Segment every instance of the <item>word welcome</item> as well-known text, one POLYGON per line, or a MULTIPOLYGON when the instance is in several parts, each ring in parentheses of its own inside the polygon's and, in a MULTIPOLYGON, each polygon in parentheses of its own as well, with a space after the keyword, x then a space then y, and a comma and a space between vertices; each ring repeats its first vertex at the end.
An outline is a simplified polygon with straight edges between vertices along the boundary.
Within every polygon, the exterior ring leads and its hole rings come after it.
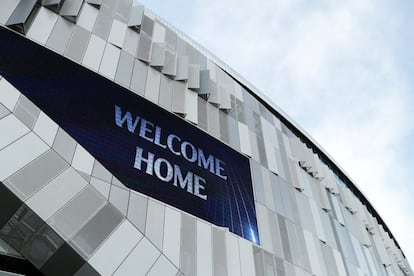
MULTIPOLYGON (((174 133, 163 134, 162 128, 150 121, 138 116, 133 117, 129 111, 123 113, 121 106, 115 105, 115 123, 118 127, 122 128, 126 127, 129 132, 137 135, 141 138, 167 151, 176 156, 180 156, 185 160, 190 163, 204 169, 209 173, 213 174, 222 179, 227 180, 225 173, 225 163, 221 160, 210 154, 206 155, 203 149, 195 146, 189 141, 186 141, 174 133)), ((188 170, 183 177, 182 168, 164 158, 158 157, 153 152, 147 152, 142 148, 137 146, 135 155, 134 168, 142 171, 151 176, 155 175, 158 179, 164 182, 171 182, 174 186, 179 187, 196 196, 206 201, 208 196, 202 193, 205 189, 206 179, 188 170)))

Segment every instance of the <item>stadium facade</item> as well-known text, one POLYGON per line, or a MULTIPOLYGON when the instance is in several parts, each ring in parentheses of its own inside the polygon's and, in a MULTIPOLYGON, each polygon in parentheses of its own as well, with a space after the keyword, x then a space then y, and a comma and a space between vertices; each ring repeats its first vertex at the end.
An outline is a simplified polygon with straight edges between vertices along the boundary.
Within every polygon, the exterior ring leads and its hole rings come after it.
POLYGON ((303 130, 248 82, 210 53, 133 0, 1 0, 0 7, 0 269, 0 274, 49 275, 298 275, 411 275, 412 271, 396 240, 380 216, 353 182, 333 159, 303 130))

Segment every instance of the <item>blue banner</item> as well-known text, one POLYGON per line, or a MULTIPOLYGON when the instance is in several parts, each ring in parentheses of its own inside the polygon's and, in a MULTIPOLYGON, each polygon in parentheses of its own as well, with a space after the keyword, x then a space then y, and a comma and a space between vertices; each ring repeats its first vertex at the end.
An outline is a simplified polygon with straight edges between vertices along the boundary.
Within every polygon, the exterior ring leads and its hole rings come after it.
POLYGON ((247 158, 184 120, 105 78, 75 63, 4 28, 0 28, 0 74, 57 123, 127 187, 176 207, 219 226, 228 227, 230 231, 255 243, 259 243, 249 162, 247 158))

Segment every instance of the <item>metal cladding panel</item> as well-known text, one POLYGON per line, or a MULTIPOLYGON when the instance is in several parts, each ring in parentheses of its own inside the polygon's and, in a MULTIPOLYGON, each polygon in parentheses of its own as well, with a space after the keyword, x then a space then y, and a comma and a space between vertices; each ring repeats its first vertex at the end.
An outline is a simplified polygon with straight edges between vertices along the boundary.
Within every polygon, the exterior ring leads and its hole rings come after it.
POLYGON ((5 29, 0 27, 1 42, 0 47, 0 74, 11 83, 76 140, 123 183, 130 188, 158 199, 220 226, 228 227, 230 231, 255 243, 259 242, 249 164, 248 159, 234 150, 181 119, 101 76, 5 29))

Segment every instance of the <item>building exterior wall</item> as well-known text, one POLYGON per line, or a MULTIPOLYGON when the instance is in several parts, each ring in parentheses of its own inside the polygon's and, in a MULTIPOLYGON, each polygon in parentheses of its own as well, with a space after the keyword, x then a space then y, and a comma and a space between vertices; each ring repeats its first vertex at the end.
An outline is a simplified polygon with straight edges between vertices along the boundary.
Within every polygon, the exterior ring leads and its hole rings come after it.
MULTIPOLYGON (((71 0, 61 1, 3 0, 0 4, 0 27, 2 33, 30 40, 71 63, 82 66, 119 86, 120 91, 132 91, 137 99, 145 99, 166 111, 173 117, 220 141, 223 148, 228 146, 243 155, 249 162, 258 232, 257 238, 243 238, 228 226, 214 224, 168 203, 129 188, 86 147, 68 133, 67 129, 29 98, 24 85, 19 91, 17 78, 10 77, 12 66, 5 53, 13 50, 1 40, 0 77, 0 254, 27 260, 45 275, 249 275, 412 275, 411 268, 388 228, 366 199, 332 160, 285 116, 242 79, 230 72, 213 56, 139 4, 129 0, 71 0)), ((47 66, 39 59, 38 67, 47 66)))

